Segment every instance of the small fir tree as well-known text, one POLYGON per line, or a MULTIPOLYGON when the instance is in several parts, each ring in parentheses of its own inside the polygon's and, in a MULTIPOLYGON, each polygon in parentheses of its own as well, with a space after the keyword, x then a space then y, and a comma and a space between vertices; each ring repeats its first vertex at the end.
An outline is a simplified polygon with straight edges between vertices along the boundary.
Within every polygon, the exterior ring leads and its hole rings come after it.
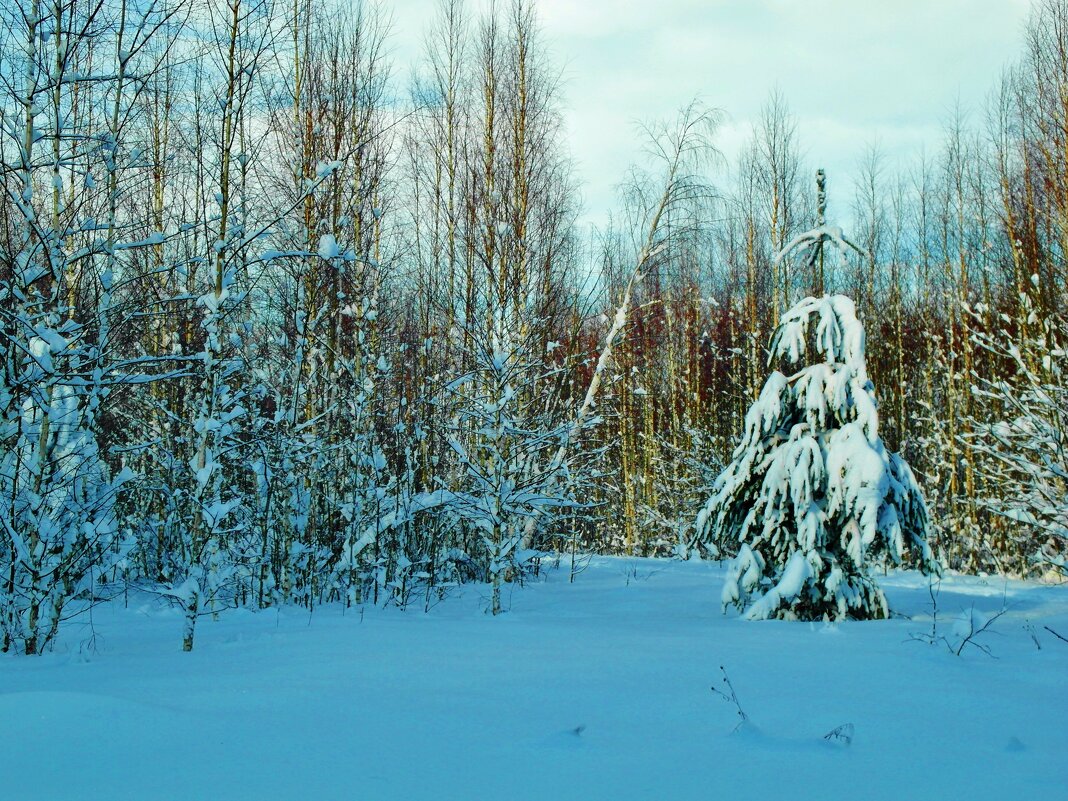
POLYGON ((852 301, 843 295, 804 298, 783 317, 771 340, 769 364, 783 367, 773 371, 747 414, 743 438, 696 520, 697 542, 715 553, 718 547, 737 552, 730 565, 722 596, 723 605, 745 609, 748 619, 884 619, 888 613, 886 597, 866 571, 867 562, 878 555, 900 564, 908 542, 923 572, 938 573, 941 569, 927 542, 928 514, 911 469, 899 455, 887 451, 879 437, 877 405, 865 365, 865 338, 852 301))
POLYGON ((478 532, 481 547, 475 561, 484 566, 484 575, 491 587, 490 611, 497 616, 502 610, 502 581, 523 571, 519 555, 529 519, 546 523, 551 511, 576 508, 577 502, 571 497, 566 464, 556 456, 572 430, 571 424, 557 424, 542 406, 543 400, 524 389, 550 380, 553 368, 545 365, 533 348, 536 327, 525 325, 517 311, 495 311, 487 336, 474 335, 473 370, 448 385, 458 409, 449 442, 461 469, 459 490, 450 494, 452 511, 478 532))

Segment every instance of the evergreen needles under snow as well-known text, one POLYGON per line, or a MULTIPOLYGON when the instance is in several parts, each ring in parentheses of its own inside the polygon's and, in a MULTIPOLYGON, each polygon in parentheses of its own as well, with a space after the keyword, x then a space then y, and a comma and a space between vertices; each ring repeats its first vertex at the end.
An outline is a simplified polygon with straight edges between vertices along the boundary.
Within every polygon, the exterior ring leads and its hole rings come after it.
POLYGON ((773 371, 747 414, 743 437, 696 520, 696 543, 707 552, 735 551, 722 594, 722 603, 745 609, 749 619, 784 618, 884 618, 888 613, 885 596, 866 571, 866 561, 880 554, 899 564, 908 545, 923 571, 937 573, 941 569, 927 542, 928 514, 911 469, 899 455, 887 451, 879 437, 877 405, 865 365, 865 338, 852 301, 843 295, 804 299, 784 315, 772 338, 768 363, 785 368, 773 371))

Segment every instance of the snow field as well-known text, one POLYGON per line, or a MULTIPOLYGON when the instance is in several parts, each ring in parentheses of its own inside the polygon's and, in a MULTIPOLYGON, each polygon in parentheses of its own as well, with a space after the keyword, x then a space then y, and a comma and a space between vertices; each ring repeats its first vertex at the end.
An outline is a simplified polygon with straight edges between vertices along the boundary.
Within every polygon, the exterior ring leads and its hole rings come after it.
POLYGON ((910 639, 931 628, 927 579, 909 571, 878 578, 898 616, 888 621, 834 624, 745 621, 719 612, 723 564, 596 557, 572 585, 562 567, 521 588, 505 587, 506 615, 488 615, 489 588, 469 585, 430 611, 383 609, 234 611, 200 621, 196 651, 180 653, 182 614, 144 596, 94 609, 95 644, 87 620, 68 625, 51 655, 0 658, 0 799, 66 801, 279 799, 444 800, 485 799, 1068 799, 1064 754, 1068 752, 1068 647, 1042 627, 1068 634, 1068 588, 989 578, 947 576, 939 590, 939 634, 953 639, 957 617, 1009 610, 982 636, 994 659, 971 647, 955 657, 946 646, 910 639), (736 709, 709 689, 720 686, 723 665, 751 722, 738 730, 736 709), (846 722, 855 726, 852 744, 826 741, 823 735, 846 722))

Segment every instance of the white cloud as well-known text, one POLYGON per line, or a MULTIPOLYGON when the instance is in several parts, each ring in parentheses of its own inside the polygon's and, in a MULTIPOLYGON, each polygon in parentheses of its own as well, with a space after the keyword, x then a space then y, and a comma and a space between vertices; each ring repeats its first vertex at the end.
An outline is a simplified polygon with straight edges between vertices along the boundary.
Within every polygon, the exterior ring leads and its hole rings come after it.
MULTIPOLYGON (((1030 0, 662 0, 652 3, 623 0, 542 0, 537 6, 547 40, 565 71, 564 100, 570 143, 585 190, 590 220, 600 221, 612 201, 612 190, 629 163, 640 156, 633 120, 668 117, 695 96, 728 112, 730 121, 719 144, 729 155, 735 152, 773 87, 780 87, 796 116, 809 161, 826 166, 834 192, 852 193, 852 170, 873 140, 891 161, 938 148, 942 123, 958 100, 967 108, 980 105, 1005 65, 1018 55, 1030 0)), ((434 0, 396 0, 399 67, 403 70, 435 9, 434 0)))

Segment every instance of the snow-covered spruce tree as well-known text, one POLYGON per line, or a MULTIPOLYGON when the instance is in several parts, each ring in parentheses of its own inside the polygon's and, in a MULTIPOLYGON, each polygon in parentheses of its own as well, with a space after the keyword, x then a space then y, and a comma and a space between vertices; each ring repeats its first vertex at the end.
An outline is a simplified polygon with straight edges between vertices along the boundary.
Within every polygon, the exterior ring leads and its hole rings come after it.
POLYGON ((849 298, 837 295, 804 299, 784 315, 771 340, 769 362, 785 369, 773 371, 747 414, 743 437, 696 521, 696 538, 708 548, 736 549, 722 593, 723 606, 736 605, 750 619, 868 619, 888 616, 886 597, 866 571, 867 560, 880 553, 899 564, 908 545, 923 572, 936 573, 941 570, 927 543, 928 513, 910 468, 898 455, 887 451, 879 437, 875 393, 866 373, 864 332, 849 298))

